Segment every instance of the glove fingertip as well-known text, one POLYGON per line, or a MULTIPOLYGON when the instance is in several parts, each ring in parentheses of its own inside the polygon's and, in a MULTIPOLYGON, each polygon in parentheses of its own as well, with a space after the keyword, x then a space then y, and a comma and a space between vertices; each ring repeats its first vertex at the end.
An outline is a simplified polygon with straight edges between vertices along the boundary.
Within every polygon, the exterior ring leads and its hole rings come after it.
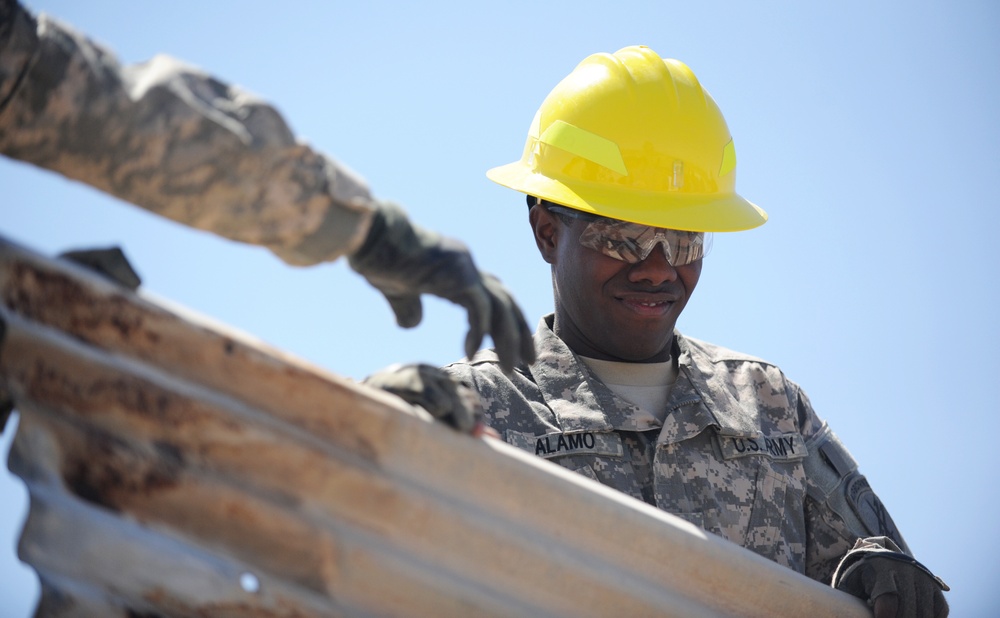
POLYGON ((396 317, 397 324, 403 328, 412 328, 418 325, 422 319, 422 304, 419 296, 413 296, 411 297, 387 297, 390 306, 396 317))
POLYGON ((532 365, 537 359, 536 351, 533 340, 529 332, 528 336, 522 335, 521 346, 521 358, 526 365, 532 365))
POLYGON ((515 364, 509 353, 506 353, 498 347, 495 347, 494 350, 497 355, 498 363, 502 372, 508 375, 512 373, 515 364))
POLYGON ((516 357, 518 348, 506 333, 497 333, 496 328, 492 335, 494 343, 494 347, 501 368, 504 373, 509 374, 512 372, 517 360, 516 357))
POLYGON ((497 354, 499 363, 502 370, 505 374, 511 374, 518 361, 518 356, 520 351, 518 342, 513 341, 509 333, 501 332, 499 333, 493 332, 494 349, 497 354))
POLYGON ((465 346, 465 353, 467 358, 470 359, 477 353, 481 345, 483 338, 482 332, 471 328, 466 337, 465 346))
POLYGON ((397 325, 405 329, 410 329, 414 328, 419 325, 422 317, 416 317, 408 316, 405 318, 399 318, 397 315, 397 325))

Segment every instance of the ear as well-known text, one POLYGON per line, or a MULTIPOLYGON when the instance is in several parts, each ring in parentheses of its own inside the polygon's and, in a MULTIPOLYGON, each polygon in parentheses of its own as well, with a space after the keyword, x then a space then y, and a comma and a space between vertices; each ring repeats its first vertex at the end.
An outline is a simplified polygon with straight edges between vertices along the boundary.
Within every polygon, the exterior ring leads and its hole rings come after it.
POLYGON ((536 244, 544 261, 550 264, 555 264, 556 250, 560 236, 561 227, 559 222, 554 215, 540 204, 536 204, 529 209, 529 221, 533 231, 536 244))

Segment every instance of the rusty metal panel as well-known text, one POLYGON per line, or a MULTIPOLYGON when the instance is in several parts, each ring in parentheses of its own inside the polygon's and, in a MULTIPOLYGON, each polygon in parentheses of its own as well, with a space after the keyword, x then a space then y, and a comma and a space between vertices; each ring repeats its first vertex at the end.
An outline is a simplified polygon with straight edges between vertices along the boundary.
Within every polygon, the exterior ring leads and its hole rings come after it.
POLYGON ((72 264, 44 258, 0 238, 0 316, 6 329, 0 347, 0 380, 13 396, 21 416, 9 467, 28 484, 31 505, 18 554, 39 573, 43 591, 38 613, 45 616, 366 616, 370 615, 501 616, 869 616, 864 604, 704 532, 683 521, 494 440, 475 440, 433 423, 422 412, 382 393, 313 367, 222 326, 122 289, 72 264))

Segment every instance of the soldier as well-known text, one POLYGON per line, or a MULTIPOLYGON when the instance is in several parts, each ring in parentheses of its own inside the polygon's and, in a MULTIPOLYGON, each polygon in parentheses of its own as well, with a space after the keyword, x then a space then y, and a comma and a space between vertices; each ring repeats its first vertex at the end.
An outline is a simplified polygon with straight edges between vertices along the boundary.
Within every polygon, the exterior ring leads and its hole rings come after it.
POLYGON ((310 265, 347 256, 350 266, 385 295, 401 327, 415 327, 422 320, 421 294, 434 294, 465 307, 470 325, 465 348, 470 357, 489 333, 505 368, 535 359, 531 334, 518 306, 497 279, 478 271, 467 249, 459 242, 414 225, 399 206, 374 199, 363 180, 343 166, 297 140, 275 108, 251 94, 167 56, 158 56, 146 63, 123 67, 108 50, 43 14, 36 19, 15 0, 0 0, 0 153, 64 175, 170 219, 238 241, 265 246, 289 264, 310 265))
POLYGON ((446 374, 425 366, 394 367, 368 380, 423 406, 449 407, 460 415, 462 403, 439 404, 466 384, 476 392, 492 431, 507 442, 662 509, 814 579, 831 584, 870 602, 877 616, 947 616, 946 586, 916 560, 847 449, 814 411, 805 393, 772 363, 682 335, 674 326, 697 285, 712 232, 744 231, 764 224, 768 215, 735 192, 736 156, 731 136, 719 108, 688 67, 640 46, 588 57, 548 95, 533 120, 521 160, 488 171, 489 179, 528 195, 529 219, 538 250, 552 271, 555 312, 542 319, 535 334, 538 363, 504 374, 491 350, 446 367, 446 374))

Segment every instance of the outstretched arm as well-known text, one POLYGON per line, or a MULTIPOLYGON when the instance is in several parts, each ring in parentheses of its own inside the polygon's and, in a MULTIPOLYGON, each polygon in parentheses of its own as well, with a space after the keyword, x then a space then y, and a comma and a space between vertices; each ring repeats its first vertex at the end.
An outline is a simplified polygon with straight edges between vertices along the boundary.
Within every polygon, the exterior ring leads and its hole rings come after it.
POLYGON ((491 335, 506 368, 535 358, 530 332, 513 298, 498 281, 479 272, 465 245, 415 225, 399 207, 373 199, 365 182, 346 167, 298 140, 274 106, 242 89, 165 55, 137 65, 122 66, 112 53, 71 28, 45 16, 34 17, 13 0, 0 0, 0 153, 64 175, 170 219, 238 241, 265 246, 289 264, 308 265, 350 256, 350 265, 386 296, 401 326, 412 327, 421 321, 420 295, 433 293, 467 309, 470 327, 466 340, 466 353, 473 354, 486 334, 491 335))

